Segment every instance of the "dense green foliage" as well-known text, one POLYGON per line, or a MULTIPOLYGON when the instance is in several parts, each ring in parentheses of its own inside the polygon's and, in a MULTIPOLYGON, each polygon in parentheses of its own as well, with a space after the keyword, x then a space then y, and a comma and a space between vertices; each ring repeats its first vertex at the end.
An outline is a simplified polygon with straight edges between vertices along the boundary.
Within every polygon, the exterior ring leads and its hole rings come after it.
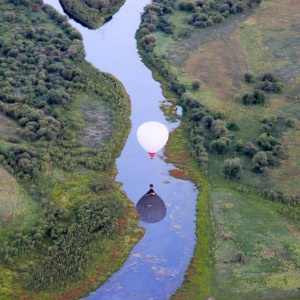
POLYGON ((59 0, 66 13, 79 22, 83 25, 89 28, 95 29, 101 26, 104 22, 109 20, 112 16, 120 7, 124 2, 124 0, 59 0))
POLYGON ((39 204, 41 215, 32 216, 31 224, 23 223, 21 218, 16 229, 14 223, 3 225, 0 237, 0 259, 6 266, 23 274, 22 281, 25 288, 35 291, 55 290, 67 284, 84 278, 87 265, 95 253, 100 252, 107 239, 113 239, 119 232, 118 219, 123 218, 126 207, 124 196, 113 182, 114 159, 118 156, 126 138, 130 125, 129 115, 130 113, 129 100, 123 87, 114 77, 106 73, 102 73, 85 61, 81 34, 68 23, 67 17, 61 15, 50 6, 39 0, 9 0, 0 2, 0 9, 4 14, 0 16, 0 118, 7 121, 0 129, 0 162, 8 171, 16 177, 25 190, 39 204), (80 116, 78 101, 84 98, 96 99, 106 104, 112 117, 113 129, 108 139, 99 148, 87 146, 80 137, 80 132, 85 128, 85 122, 80 116), (72 195, 74 187, 67 188, 65 180, 66 173, 70 179, 78 173, 87 174, 87 179, 84 183, 82 177, 75 180, 80 191, 72 195), (60 203, 61 197, 70 197, 67 203, 60 203), (64 189, 58 187, 65 184, 64 189))
POLYGON ((23 264, 22 271, 26 273, 23 279, 25 287, 37 291, 55 289, 65 286, 69 282, 75 281, 84 278, 85 269, 88 261, 94 253, 101 251, 101 239, 114 237, 118 231, 118 223, 117 219, 124 213, 124 205, 120 200, 112 198, 114 196, 104 197, 95 196, 90 199, 78 204, 73 208, 74 213, 61 207, 51 207, 47 208, 35 227, 25 232, 16 232, 11 238, 1 249, 1 255, 4 259, 5 263, 12 265, 15 259, 38 261, 37 263, 23 264))
POLYGON ((40 168, 49 162, 49 157, 46 153, 50 154, 50 160, 60 164, 63 169, 70 171, 79 165, 96 170, 106 169, 112 161, 111 153, 117 151, 120 138, 128 127, 128 121, 124 121, 124 116, 128 115, 128 104, 122 87, 109 74, 101 73, 83 61, 84 53, 80 33, 69 25, 66 18, 58 14, 54 9, 47 5, 41 5, 39 11, 34 13, 23 6, 18 7, 24 13, 22 18, 28 17, 26 25, 18 14, 19 21, 23 26, 11 28, 12 22, 2 22, 2 30, 3 34, 0 42, 2 75, 0 79, 0 111, 18 122, 19 126, 16 132, 17 137, 12 141, 11 137, 2 137, 8 141, 1 151, 4 163, 21 178, 35 178, 37 174, 33 169, 40 168), (97 94, 100 99, 108 102, 114 114, 114 132, 109 144, 100 151, 86 148, 76 137, 76 130, 82 129, 83 122, 65 113, 81 92, 97 94), (45 17, 44 10, 61 29, 54 33, 43 25, 45 17), (19 145, 21 140, 35 142, 19 145), (35 166, 30 165, 34 156, 35 166), (31 145, 40 150, 34 152, 31 145), (34 26, 29 26, 31 22, 34 26), (10 34, 13 29, 14 34, 10 34))

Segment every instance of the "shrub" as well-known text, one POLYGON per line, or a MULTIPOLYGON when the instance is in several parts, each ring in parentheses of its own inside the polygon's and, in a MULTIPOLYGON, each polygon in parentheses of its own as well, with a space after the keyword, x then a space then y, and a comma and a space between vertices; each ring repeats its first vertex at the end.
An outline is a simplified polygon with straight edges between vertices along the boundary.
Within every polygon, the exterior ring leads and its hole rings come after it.
POLYGON ((244 150, 243 150, 245 155, 251 158, 256 154, 259 150, 257 146, 251 142, 247 142, 245 146, 244 145, 244 150))
POLYGON ((197 90, 200 88, 200 82, 198 81, 194 81, 192 84, 192 89, 196 91, 197 90))
POLYGON ((224 13, 227 11, 229 12, 230 8, 231 7, 227 4, 222 4, 219 9, 219 12, 223 14, 224 13))
POLYGON ((286 125, 289 127, 293 127, 291 128, 295 127, 297 122, 296 119, 291 118, 287 118, 289 119, 286 119, 286 125))
POLYGON ((228 179, 232 180, 237 179, 239 179, 241 174, 241 166, 240 159, 235 157, 236 158, 231 159, 227 159, 225 160, 221 169, 221 173, 228 179))
POLYGON ((253 104, 254 100, 253 95, 248 93, 244 95, 242 99, 243 103, 246 105, 253 104))
POLYGON ((257 140, 258 145, 264 150, 267 151, 272 150, 274 146, 278 144, 278 142, 273 136, 269 135, 266 133, 262 133, 257 140))
POLYGON ((263 123, 268 125, 272 127, 276 122, 277 124, 278 119, 277 116, 271 115, 273 116, 263 116, 261 120, 259 120, 263 123))
POLYGON ((235 258, 236 258, 236 262, 241 263, 245 263, 245 255, 243 251, 238 251, 235 258))
POLYGON ((233 7, 236 12, 242 12, 246 10, 247 6, 245 3, 240 1, 241 2, 237 2, 233 7))
POLYGON ((261 79, 262 81, 277 82, 280 80, 272 73, 267 73, 263 75, 261 79))
POLYGON ((257 153, 256 153, 253 158, 252 161, 253 165, 254 163, 253 170, 258 173, 262 173, 268 165, 268 159, 267 154, 265 151, 261 151, 257 153))
POLYGON ((273 93, 278 94, 283 92, 285 85, 285 84, 281 82, 277 82, 263 81, 258 85, 258 89, 259 88, 269 93, 273 93))
POLYGON ((205 116, 202 121, 205 128, 206 128, 210 129, 213 123, 214 119, 212 116, 208 115, 209 116, 205 116))
POLYGON ((236 143, 235 150, 238 152, 242 152, 244 150, 245 146, 245 144, 240 140, 239 139, 236 143))
POLYGON ((210 149, 214 152, 219 154, 223 154, 226 153, 231 142, 229 138, 225 137, 222 137, 216 140, 213 140, 210 144, 210 149))
POLYGON ((214 120, 212 124, 211 129, 217 137, 223 137, 228 135, 228 132, 227 125, 226 121, 223 121, 219 119, 215 120, 214 120))
POLYGON ((194 11, 195 9, 195 4, 193 2, 189 2, 183 1, 185 2, 180 2, 178 5, 179 9, 185 11, 194 11))
POLYGON ((264 93, 265 92, 263 92, 259 90, 255 90, 253 96, 254 102, 252 103, 257 104, 264 104, 266 99, 266 97, 264 93))

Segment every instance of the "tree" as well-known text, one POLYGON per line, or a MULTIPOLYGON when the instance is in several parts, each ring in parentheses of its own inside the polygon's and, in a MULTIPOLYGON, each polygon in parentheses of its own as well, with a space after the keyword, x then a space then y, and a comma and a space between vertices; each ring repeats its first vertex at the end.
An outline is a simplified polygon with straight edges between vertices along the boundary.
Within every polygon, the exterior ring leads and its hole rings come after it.
POLYGON ((198 81, 194 81, 192 84, 192 89, 195 91, 199 89, 200 87, 200 82, 198 81))
POLYGON ((209 116, 205 116, 202 121, 204 126, 209 129, 210 129, 214 120, 214 118, 212 116, 208 115, 209 116))
POLYGON ((246 145, 245 144, 243 151, 244 149, 244 154, 249 157, 251 158, 252 157, 256 154, 259 150, 257 146, 251 142, 247 142, 246 145))
POLYGON ((266 97, 263 91, 257 90, 255 90, 253 94, 254 102, 252 103, 257 104, 264 104, 266 99, 266 97))
POLYGON ((228 132, 227 125, 226 121, 223 121, 219 119, 215 120, 214 120, 212 124, 211 129, 217 137, 223 137, 228 135, 228 132))
POLYGON ((270 135, 265 132, 261 134, 257 140, 258 145, 265 151, 269 151, 273 149, 274 146, 278 144, 278 142, 274 137, 270 135))
POLYGON ((236 255, 236 261, 239 263, 245 263, 245 255, 243 251, 238 251, 236 255))
POLYGON ((240 159, 235 157, 236 158, 231 159, 227 159, 225 160, 221 169, 221 173, 228 179, 232 180, 239 179, 240 177, 242 167, 241 166, 240 159))
POLYGON ((223 154, 226 153, 231 142, 229 138, 225 137, 222 137, 216 140, 213 140, 210 144, 210 149, 214 152, 219 154, 223 154))
POLYGON ((244 74, 244 79, 246 83, 250 83, 254 81, 254 77, 250 72, 249 74, 248 72, 244 74))
POLYGON ((268 165, 268 159, 267 155, 265 151, 261 151, 257 153, 256 153, 253 158, 252 161, 253 165, 254 163, 253 170, 258 173, 262 173, 264 170, 268 165))
POLYGON ((262 76, 262 81, 277 82, 280 80, 272 73, 267 73, 262 76))
POLYGON ((252 94, 248 94, 248 93, 244 95, 243 98, 243 103, 247 105, 249 104, 253 104, 254 101, 253 96, 252 94))

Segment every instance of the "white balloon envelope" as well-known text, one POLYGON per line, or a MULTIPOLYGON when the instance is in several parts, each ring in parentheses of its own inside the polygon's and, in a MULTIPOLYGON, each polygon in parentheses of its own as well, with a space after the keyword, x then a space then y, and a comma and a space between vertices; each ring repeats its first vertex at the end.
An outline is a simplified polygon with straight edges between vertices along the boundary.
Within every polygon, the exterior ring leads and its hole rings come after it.
POLYGON ((138 141, 144 150, 146 150, 150 155, 152 159, 156 153, 157 152, 161 149, 163 148, 167 141, 169 136, 169 133, 167 127, 163 124, 159 122, 151 121, 152 122, 147 122, 140 125, 137 131, 137 137, 138 141))

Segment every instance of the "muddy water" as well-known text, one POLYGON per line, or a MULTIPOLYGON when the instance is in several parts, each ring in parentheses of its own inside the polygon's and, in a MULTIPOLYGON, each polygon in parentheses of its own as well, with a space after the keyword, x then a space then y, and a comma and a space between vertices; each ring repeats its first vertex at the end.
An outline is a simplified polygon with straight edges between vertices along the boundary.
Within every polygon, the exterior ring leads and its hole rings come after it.
MULTIPOLYGON (((175 167, 165 162, 162 151, 157 154, 154 160, 150 160, 148 155, 139 145, 136 138, 136 131, 139 125, 147 121, 158 121, 163 123, 171 130, 179 124, 175 123, 168 123, 159 108, 159 104, 164 99, 159 83, 153 80, 151 73, 143 64, 137 50, 134 36, 140 22, 140 16, 145 6, 151 2, 147 0, 128 0, 112 20, 97 30, 89 30, 72 21, 70 22, 82 33, 86 54, 86 59, 102 71, 111 73, 122 82, 131 99, 132 109, 131 119, 132 129, 121 155, 117 160, 118 174, 116 180, 122 183, 122 188, 135 205, 148 190, 150 184, 154 184, 154 189, 163 201, 166 207, 166 216, 159 222, 154 223, 140 222, 140 226, 145 227, 145 237, 135 246, 123 267, 117 272, 101 287, 85 299, 118 299, 122 300, 127 299, 168 299, 182 283, 183 277, 192 255, 195 242, 195 213, 196 199, 198 191, 191 182, 175 179, 169 176, 169 170, 175 167)), ((44 2, 54 6, 57 10, 62 11, 58 0, 48 0, 44 2)))

